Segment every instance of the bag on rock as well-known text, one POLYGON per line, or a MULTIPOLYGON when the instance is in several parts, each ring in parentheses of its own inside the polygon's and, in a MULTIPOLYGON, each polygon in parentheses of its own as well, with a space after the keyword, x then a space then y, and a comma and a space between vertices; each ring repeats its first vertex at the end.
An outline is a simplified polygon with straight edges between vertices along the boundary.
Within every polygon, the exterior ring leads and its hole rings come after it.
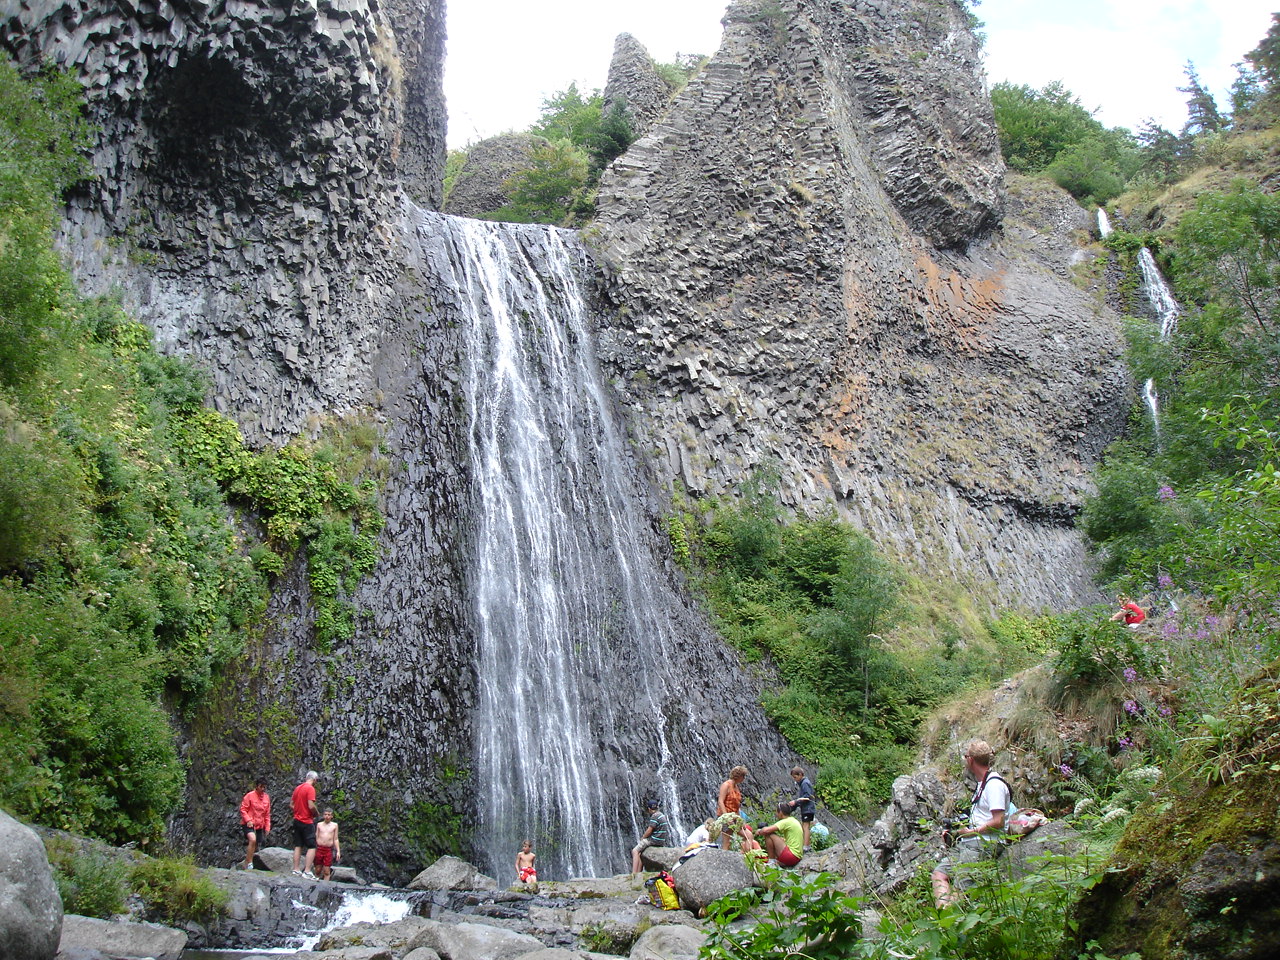
POLYGON ((663 871, 655 876, 645 881, 645 888, 651 905, 666 910, 672 910, 679 909, 679 902, 675 890, 675 880, 668 872, 663 871))

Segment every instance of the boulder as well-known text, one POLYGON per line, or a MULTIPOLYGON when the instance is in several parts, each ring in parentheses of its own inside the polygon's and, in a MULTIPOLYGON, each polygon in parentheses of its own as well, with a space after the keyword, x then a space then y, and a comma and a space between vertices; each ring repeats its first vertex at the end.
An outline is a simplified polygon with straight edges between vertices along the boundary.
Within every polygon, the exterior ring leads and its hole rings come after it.
POLYGON ((697 960, 700 949, 705 939, 705 934, 694 928, 682 925, 664 925, 650 928, 636 941, 629 954, 630 960, 697 960))
POLYGON ((695 914, 718 898, 734 891, 754 886, 755 878, 741 853, 719 850, 706 850, 677 867, 673 872, 681 905, 695 914))
POLYGON ((404 956, 402 960, 441 960, 440 955, 433 949, 426 947, 419 947, 414 949, 404 956))
POLYGON ((317 948, 322 951, 342 949, 353 946, 389 948, 401 950, 431 923, 423 917, 409 916, 401 920, 388 923, 359 922, 327 932, 319 940, 317 948))
POLYGON ((647 870, 661 870, 672 871, 683 852, 683 848, 669 847, 650 847, 641 853, 641 863, 647 870))
POLYGON ((549 144, 545 138, 525 133, 505 133, 479 142, 468 148, 467 156, 445 200, 444 211, 452 215, 476 218, 492 213, 510 202, 510 192, 505 183, 514 173, 532 168, 532 157, 535 150, 549 144))
POLYGON ((540 891, 545 897, 594 898, 619 897, 629 896, 633 899, 642 892, 642 884, 628 873, 611 877, 595 878, 578 878, 561 881, 540 881, 540 891))
POLYGON ((426 921, 427 926, 417 934, 408 944, 410 950, 425 947, 435 950, 443 960, 510 960, 544 948, 544 944, 535 937, 500 927, 475 922, 449 923, 426 921))
POLYGON ((474 865, 453 856, 443 856, 432 865, 421 872, 407 885, 410 890, 496 890, 498 885, 494 879, 480 873, 474 865))
MULTIPOLYGON (((385 947, 361 946, 355 946, 335 950, 317 951, 302 951, 287 955, 293 960, 396 960, 397 954, 392 949, 385 947)), ((242 960, 274 960, 270 955, 259 957, 247 957, 242 960)))
POLYGON ((354 868, 348 867, 338 867, 336 866, 331 869, 331 874, 330 879, 334 882, 363 886, 367 883, 364 878, 359 875, 354 868))
POLYGON ((63 920, 60 952, 66 952, 77 949, 95 948, 113 957, 148 957, 154 960, 180 960, 187 941, 186 932, 152 923, 108 920, 66 914, 63 920))
POLYGON ((51 871, 43 843, 32 829, 0 811, 0 958, 19 960, 48 960, 56 955, 63 924, 63 905, 51 871))
POLYGON ((1060 855, 1069 854, 1080 849, 1084 842, 1079 833, 1064 821, 1050 821, 1010 844, 1003 853, 1003 859, 1010 867, 1013 877, 1023 877, 1038 870, 1036 859, 1048 855, 1060 855))
POLYGON ((257 869, 281 873, 290 873, 293 867, 293 849, 278 847, 268 847, 256 851, 253 858, 253 866, 257 869))

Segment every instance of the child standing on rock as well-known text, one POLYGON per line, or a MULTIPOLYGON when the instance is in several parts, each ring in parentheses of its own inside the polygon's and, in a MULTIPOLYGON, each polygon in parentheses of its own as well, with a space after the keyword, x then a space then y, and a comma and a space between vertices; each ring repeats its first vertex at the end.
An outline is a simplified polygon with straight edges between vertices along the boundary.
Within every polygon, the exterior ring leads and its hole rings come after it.
POLYGON ((530 892, 537 893, 537 875, 535 865, 536 854, 532 851, 532 841, 525 839, 522 845, 521 851, 516 854, 515 865, 518 881, 524 884, 530 892))

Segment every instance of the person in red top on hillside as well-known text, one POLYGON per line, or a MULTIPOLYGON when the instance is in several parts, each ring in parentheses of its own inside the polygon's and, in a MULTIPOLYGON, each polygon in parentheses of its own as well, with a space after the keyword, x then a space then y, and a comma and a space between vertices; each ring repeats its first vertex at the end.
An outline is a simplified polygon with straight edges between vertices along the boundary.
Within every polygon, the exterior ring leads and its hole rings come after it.
POLYGON ((315 879, 313 871, 316 843, 316 832, 315 821, 318 812, 314 784, 318 777, 316 771, 308 771, 305 780, 294 789, 292 796, 293 823, 292 832, 294 844, 293 873, 311 879, 315 879), (305 848, 305 867, 300 871, 299 864, 305 848))
POLYGON ((1135 627, 1143 622, 1147 616, 1144 610, 1127 596, 1121 595, 1118 600, 1122 607, 1110 619, 1114 621, 1122 620, 1127 627, 1135 627))
POLYGON ((240 805, 240 818, 247 844, 246 855, 241 869, 253 870, 252 857, 271 829, 271 797, 266 793, 264 780, 257 779, 253 790, 246 793, 240 805))

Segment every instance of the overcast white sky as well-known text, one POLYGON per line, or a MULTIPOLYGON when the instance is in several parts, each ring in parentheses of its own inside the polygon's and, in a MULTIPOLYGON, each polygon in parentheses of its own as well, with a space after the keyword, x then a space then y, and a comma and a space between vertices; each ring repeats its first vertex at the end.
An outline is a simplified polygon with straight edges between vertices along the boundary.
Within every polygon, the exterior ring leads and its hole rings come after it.
MULTIPOLYGON (((1106 125, 1135 128, 1149 117, 1176 132, 1185 120, 1184 65, 1190 59, 1222 108, 1228 107, 1226 91, 1236 76, 1233 66, 1264 37, 1278 0, 993 0, 983 0, 975 11, 986 24, 987 75, 992 84, 1004 80, 1040 87, 1059 79, 1106 125)), ((576 81, 582 90, 604 87, 615 35, 629 31, 660 61, 671 61, 677 53, 713 53, 718 46, 726 0, 482 0, 449 1, 445 89, 448 102, 450 147, 458 147, 507 130, 524 129, 537 119, 542 99, 576 81)))

